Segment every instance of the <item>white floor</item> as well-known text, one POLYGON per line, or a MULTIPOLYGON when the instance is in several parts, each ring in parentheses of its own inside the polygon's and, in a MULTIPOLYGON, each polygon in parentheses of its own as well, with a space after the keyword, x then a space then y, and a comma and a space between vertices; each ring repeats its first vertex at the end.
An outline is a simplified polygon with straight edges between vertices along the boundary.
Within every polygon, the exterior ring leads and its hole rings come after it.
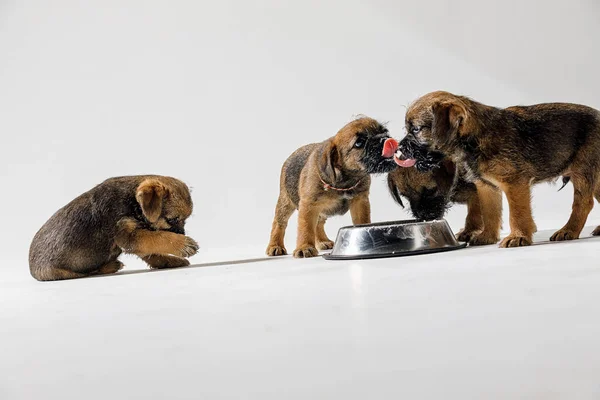
MULTIPOLYGON (((216 263, 168 271, 125 271, 115 276, 53 283, 38 283, 24 273, 15 274, 0 282, 0 399, 408 399, 600 399, 600 239, 588 238, 568 243, 547 243, 519 249, 501 249, 491 246, 430 255, 351 262, 262 258, 229 264, 216 263)), ((551 232, 542 232, 538 237, 545 240, 551 232)), ((223 252, 220 259, 237 259, 223 252)))

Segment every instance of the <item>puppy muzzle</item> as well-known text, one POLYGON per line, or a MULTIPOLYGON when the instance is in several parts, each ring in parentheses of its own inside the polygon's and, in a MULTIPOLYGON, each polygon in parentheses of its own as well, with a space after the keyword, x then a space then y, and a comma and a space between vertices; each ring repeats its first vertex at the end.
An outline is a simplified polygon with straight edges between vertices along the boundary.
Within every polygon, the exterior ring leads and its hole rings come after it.
POLYGON ((387 140, 392 138, 387 134, 379 134, 372 138, 368 143, 362 161, 365 167, 365 171, 370 174, 383 173, 387 173, 395 169, 396 167, 392 157, 386 157, 384 148, 387 140))
POLYGON ((408 135, 399 142, 399 151, 405 159, 416 159, 415 168, 422 172, 426 172, 438 167, 441 162, 444 158, 444 154, 433 150, 429 147, 420 143, 412 135, 408 135))

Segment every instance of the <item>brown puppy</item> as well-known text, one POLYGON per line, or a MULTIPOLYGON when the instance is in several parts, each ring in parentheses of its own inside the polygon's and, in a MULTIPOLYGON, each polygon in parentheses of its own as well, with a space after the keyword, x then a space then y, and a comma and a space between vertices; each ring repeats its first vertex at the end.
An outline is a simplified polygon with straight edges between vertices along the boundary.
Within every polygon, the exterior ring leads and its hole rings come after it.
POLYGON ((169 177, 148 175, 111 178, 78 197, 54 214, 35 235, 30 248, 29 260, 31 276, 41 281, 68 279, 115 273, 124 266, 117 259, 122 252, 135 254, 142 258, 151 268, 169 268, 190 265, 185 258, 194 255, 199 247, 194 240, 184 235, 184 225, 192 210, 192 200, 187 186, 179 180, 169 177))
POLYGON ((392 158, 397 144, 388 134, 388 130, 374 119, 363 117, 348 123, 333 137, 323 142, 304 146, 294 152, 285 162, 281 170, 280 185, 280 193, 275 212, 269 244, 266 253, 270 256, 285 255, 284 236, 288 221, 295 209, 299 210, 299 220, 297 246, 293 253, 295 257, 312 257, 318 255, 318 249, 332 249, 333 243, 326 235, 324 225, 328 217, 335 215, 344 215, 349 209, 354 224, 370 223, 370 212, 369 193, 371 180, 368 174, 389 172, 397 167, 392 158), (384 145, 386 141, 395 143, 384 156, 384 145))
MULTIPOLYGON (((531 185, 540 182, 554 180, 562 175, 572 181, 574 188, 574 199, 571 217, 565 226, 552 235, 551 240, 555 241, 577 239, 592 208, 594 196, 600 201, 600 191, 597 186, 600 169, 600 112, 587 106, 562 103, 541 104, 530 106, 518 106, 501 109, 482 104, 465 97, 445 92, 432 92, 418 99, 409 108, 406 115, 407 135, 400 144, 400 158, 412 159, 410 147, 416 143, 447 155, 456 163, 465 168, 467 180, 475 182, 483 209, 493 209, 488 182, 499 188, 506 194, 510 210, 510 222, 511 234, 501 241, 500 247, 514 247, 532 244, 532 236, 536 229, 531 210, 531 185)), ((598 227, 593 234, 600 234, 598 227)))
MULTIPOLYGON (((420 170, 416 168, 398 168, 388 174, 388 187, 392 196, 398 204, 404 207, 402 197, 408 199, 412 215, 417 219, 426 221, 431 220, 441 219, 453 203, 466 204, 468 209, 464 227, 456 236, 459 241, 469 242, 474 245, 481 244, 480 239, 487 236, 481 236, 485 225, 484 217, 498 217, 498 213, 483 213, 481 207, 475 184, 466 180, 462 169, 457 167, 451 160, 445 158, 439 163, 438 167, 427 170, 420 170)), ((500 226, 496 221, 490 221, 486 222, 498 231, 489 235, 495 241, 499 240, 500 226)), ((501 196, 501 191, 497 190, 497 196, 501 196)))

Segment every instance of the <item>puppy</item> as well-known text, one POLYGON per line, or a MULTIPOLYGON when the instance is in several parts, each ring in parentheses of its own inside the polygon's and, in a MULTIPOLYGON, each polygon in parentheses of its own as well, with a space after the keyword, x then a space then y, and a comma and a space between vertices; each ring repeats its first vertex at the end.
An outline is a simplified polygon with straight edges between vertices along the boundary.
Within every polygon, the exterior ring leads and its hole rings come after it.
POLYGON ((371 180, 369 174, 389 172, 397 167, 392 157, 397 148, 397 142, 388 135, 388 130, 376 120, 366 117, 362 117, 347 124, 333 137, 323 142, 304 146, 294 152, 283 164, 280 179, 280 192, 277 204, 269 244, 265 253, 270 256, 285 255, 284 236, 288 221, 295 210, 299 211, 299 219, 297 245, 292 255, 299 258, 317 256, 319 250, 331 249, 334 243, 327 237, 324 228, 327 218, 334 215, 344 215, 349 209, 354 224, 363 224, 370 223, 370 212, 369 193, 371 180))
MULTIPOLYGON (((594 197, 600 201, 600 189, 597 185, 600 171, 600 112, 587 106, 563 103, 540 104, 531 106, 518 106, 502 109, 482 104, 465 97, 439 91, 418 98, 407 110, 406 119, 407 136, 401 141, 397 157, 401 165, 415 162, 410 150, 411 144, 422 145, 446 155, 463 168, 467 179, 475 183, 483 210, 500 209, 497 196, 490 196, 490 184, 499 188, 505 193, 509 204, 511 233, 500 242, 500 247, 513 247, 530 245, 536 228, 531 211, 531 186, 535 183, 554 180, 561 176, 571 181, 574 187, 574 199, 571 216, 565 225, 551 236, 552 241, 570 240, 578 238, 593 204, 594 197)), ((594 231, 594 235, 600 235, 600 227, 594 231)))
POLYGON ((152 268, 169 268, 189 265, 189 261, 184 258, 194 255, 198 249, 197 242, 184 235, 184 224, 192 212, 192 200, 187 186, 175 178, 149 175, 111 178, 78 197, 54 214, 35 235, 30 248, 29 261, 31 274, 36 280, 45 281, 79 278, 94 275, 112 274, 120 270, 124 265, 117 259, 122 252, 135 254, 141 258, 152 268))
MULTIPOLYGON (((388 187, 391 195, 400 206, 404 207, 402 197, 408 199, 412 215, 417 219, 426 221, 431 220, 441 219, 452 204, 466 204, 468 209, 464 227, 457 235, 457 240, 479 244, 476 239, 484 229, 484 220, 475 184, 466 180, 462 169, 457 167, 450 159, 444 158, 435 168, 420 170, 416 168, 398 168, 388 174, 388 187)), ((499 237, 499 226, 494 225, 498 230, 493 237, 499 237)))

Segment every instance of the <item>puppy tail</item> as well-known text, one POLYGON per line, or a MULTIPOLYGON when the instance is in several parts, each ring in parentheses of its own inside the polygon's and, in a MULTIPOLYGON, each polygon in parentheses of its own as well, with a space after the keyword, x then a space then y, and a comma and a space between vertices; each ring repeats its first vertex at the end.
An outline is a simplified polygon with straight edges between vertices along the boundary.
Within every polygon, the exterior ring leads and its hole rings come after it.
POLYGON ((403 208, 404 208, 404 204, 403 203, 399 192, 391 176, 389 175, 388 174, 387 182, 389 191, 393 199, 403 208))
POLYGON ((562 179, 562 185, 558 190, 558 192, 562 190, 570 181, 571 178, 568 176, 563 176, 562 179))

